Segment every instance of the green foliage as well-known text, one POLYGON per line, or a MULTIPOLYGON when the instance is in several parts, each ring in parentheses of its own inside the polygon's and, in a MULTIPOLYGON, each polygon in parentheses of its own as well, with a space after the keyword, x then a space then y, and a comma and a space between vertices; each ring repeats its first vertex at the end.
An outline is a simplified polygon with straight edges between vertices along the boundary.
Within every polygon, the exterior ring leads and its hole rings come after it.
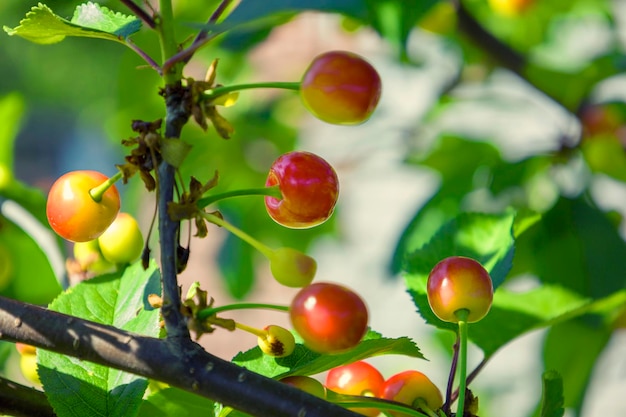
POLYGON ((245 367, 245 368, 273 378, 294 375, 313 375, 323 372, 340 365, 353 362, 375 356, 390 354, 403 355, 416 358, 424 358, 418 347, 408 338, 389 339, 376 332, 369 330, 361 343, 353 349, 343 353, 329 355, 316 353, 305 347, 298 335, 294 333, 297 343, 294 352, 289 356, 282 358, 274 358, 263 354, 258 347, 238 354, 233 358, 233 362, 245 367))
MULTIPOLYGON (((38 354, 39 374, 48 398, 58 415, 88 415, 127 416, 136 415, 148 383, 146 379, 104 366, 48 351, 40 350, 38 354)), ((150 306, 147 299, 149 294, 160 294, 159 274, 155 263, 144 271, 139 263, 131 266, 122 272, 101 276, 82 283, 71 288, 54 300, 49 307, 56 311, 137 333, 156 337, 159 333, 158 319, 160 311, 150 306)), ((83 343, 77 334, 76 347, 83 343)))
POLYGON ((141 23, 138 19, 132 16, 125 16, 119 13, 115 13, 105 7, 91 2, 78 6, 70 22, 54 14, 49 7, 41 3, 32 9, 20 23, 20 25, 14 28, 4 27, 5 32, 12 36, 17 35, 35 43, 44 44, 51 44, 60 42, 68 36, 97 38, 120 42, 140 29, 141 23))
POLYGON ((215 403, 207 399, 179 389, 170 387, 161 388, 148 396, 142 404, 137 417, 168 417, 172 416, 183 417, 207 417, 213 415, 211 412, 215 403))
POLYGON ((543 385, 540 417, 561 417, 564 415, 563 402, 563 379, 555 370, 550 370, 543 373, 542 377, 543 385))

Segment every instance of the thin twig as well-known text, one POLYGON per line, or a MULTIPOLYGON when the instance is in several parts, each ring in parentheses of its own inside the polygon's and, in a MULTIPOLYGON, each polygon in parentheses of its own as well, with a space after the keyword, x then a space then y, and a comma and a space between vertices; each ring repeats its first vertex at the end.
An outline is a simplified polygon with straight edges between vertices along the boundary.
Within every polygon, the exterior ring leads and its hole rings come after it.
POLYGON ((152 59, 149 55, 135 44, 128 38, 125 40, 125 44, 135 52, 147 62, 149 66, 153 68, 159 75, 162 75, 162 70, 158 63, 152 59))
MULTIPOLYGON (((163 71, 165 72, 174 65, 180 62, 185 63, 189 62, 189 61, 198 49, 202 47, 212 40, 216 35, 209 36, 209 31, 205 28, 200 31, 190 46, 186 48, 169 58, 163 65, 163 71)), ((217 22, 232 2, 232 0, 223 0, 207 21, 207 26, 217 22)))
POLYGON ((139 18, 144 22, 151 28, 153 29, 156 27, 156 23, 152 16, 151 16, 144 10, 136 4, 131 0, 119 0, 127 7, 139 18))

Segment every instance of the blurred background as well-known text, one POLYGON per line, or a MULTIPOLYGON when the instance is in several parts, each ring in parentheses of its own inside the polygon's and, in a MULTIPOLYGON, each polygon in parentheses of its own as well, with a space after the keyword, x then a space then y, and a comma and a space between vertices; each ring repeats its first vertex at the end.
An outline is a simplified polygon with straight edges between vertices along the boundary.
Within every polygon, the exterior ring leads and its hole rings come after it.
MULTIPOLYGON (((204 182, 220 171, 218 191, 263 186, 271 161, 288 150, 299 149, 318 153, 336 168, 342 186, 337 211, 325 225, 305 231, 286 230, 267 217, 261 198, 247 197, 219 204, 225 218, 271 246, 288 245, 306 251, 318 261, 318 280, 341 282, 361 293, 371 310, 371 327, 389 337, 411 336, 429 361, 389 356, 371 359, 387 377, 410 366, 428 374, 439 387, 445 387, 453 339, 449 333, 426 326, 406 290, 402 275, 402 256, 423 245, 440 225, 460 211, 499 212, 510 205, 521 211, 552 214, 562 199, 582 199, 613 224, 609 239, 591 222, 574 231, 576 241, 603 252, 623 254, 626 205, 626 131, 624 30, 626 3, 618 0, 467 0, 457 11, 451 2, 410 0, 340 1, 330 6, 321 1, 251 3, 232 14, 232 22, 249 22, 264 6, 272 16, 258 24, 241 26, 200 51, 186 68, 185 76, 201 80, 212 60, 219 57, 217 81, 223 85, 259 81, 297 81, 313 57, 326 50, 341 49, 360 53, 378 69, 384 83, 380 106, 369 121, 355 128, 324 124, 306 112, 296 93, 276 90, 245 91, 235 105, 220 112, 236 127, 231 139, 225 140, 190 123, 181 138, 194 148, 181 169, 184 177, 193 175, 204 182)), ((76 38, 45 46, 0 34, 0 162, 21 182, 44 193, 59 175, 75 169, 95 169, 112 176, 127 151, 120 141, 132 136, 131 120, 153 121, 163 116, 159 77, 131 50, 115 43, 76 38)), ((608 326, 582 324, 560 329, 562 344, 570 345, 569 372, 564 375, 569 416, 618 416, 626 413, 620 394, 626 391, 626 334, 617 319, 608 326)), ((264 259, 243 242, 212 227, 206 240, 192 238, 190 264, 182 276, 183 292, 195 280, 220 304, 242 299, 281 303, 296 292, 274 283, 264 259)), ((532 416, 541 394, 540 375, 550 356, 544 329, 524 334, 493 357, 473 386, 481 401, 481 416, 532 416)), ((508 286, 522 289, 536 284, 541 272, 558 270, 538 265, 548 258, 560 266, 579 255, 553 249, 544 241, 545 246, 522 246, 508 286), (536 255, 534 264, 522 255, 536 255)), ((120 187, 123 210, 136 214, 146 235, 154 208, 154 195, 146 192, 138 180, 120 187)), ((43 230, 28 231, 37 244, 11 256, 33 260, 31 251, 43 246, 52 262, 48 274, 63 280, 65 258, 71 255, 70 245, 57 246, 43 230)), ((209 350, 227 359, 255 344, 254 337, 220 330, 199 340, 209 350)), ((181 39, 207 18, 218 2, 175 1, 181 39)), ((34 4, 14 0, 0 2, 0 24, 14 28, 34 4)), ((231 316, 249 325, 288 324, 283 314, 240 313, 231 316)), ((58 288, 52 283, 36 297, 11 287, 11 295, 44 305, 58 288)), ((620 262, 598 260, 598 273, 616 275, 623 288, 625 270, 620 262)), ((70 19, 78 1, 46 1, 55 14, 70 19)), ((159 57, 151 32, 143 31, 132 39, 150 55, 159 57)), ((33 219, 21 217, 4 204, 1 213, 27 230, 33 219)), ((15 374, 14 351, 2 348, 6 374, 15 374)), ((101 1, 101 5, 129 14, 117 1, 101 1)), ((470 364, 478 364, 482 352, 470 350, 470 364)))

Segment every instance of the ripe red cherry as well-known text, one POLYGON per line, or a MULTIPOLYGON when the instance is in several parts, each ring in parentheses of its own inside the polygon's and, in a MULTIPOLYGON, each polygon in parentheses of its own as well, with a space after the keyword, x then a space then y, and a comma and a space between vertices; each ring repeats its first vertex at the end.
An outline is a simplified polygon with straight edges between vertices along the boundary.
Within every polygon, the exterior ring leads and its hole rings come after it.
POLYGON ((493 301, 493 285, 489 274, 480 263, 470 258, 457 256, 453 256, 440 261, 432 270, 428 277, 427 288, 428 300, 433 313, 443 321, 455 323, 459 321, 455 313, 460 310, 464 309, 468 311, 467 321, 471 323, 481 320, 489 311, 493 301))
POLYGON ((338 284, 321 282, 312 284, 300 290, 293 299, 290 306, 290 318, 294 328, 311 350, 321 353, 335 353, 349 350, 358 344, 367 332, 368 318, 368 310, 362 298, 351 290, 338 284))
POLYGON ((269 196, 265 196, 265 205, 268 213, 273 220, 286 227, 293 228, 309 228, 321 224, 331 216, 338 198, 339 188, 339 183, 336 173, 330 164, 320 157, 309 152, 295 151, 281 155, 271 166, 266 182, 267 187, 278 186, 282 194, 282 199, 269 196))
POLYGON ((374 110, 380 98, 381 92, 381 80, 379 75, 372 65, 356 54, 344 51, 330 51, 316 57, 305 72, 301 82, 300 95, 305 106, 314 116, 328 123, 346 125, 351 125, 363 123, 368 119, 374 110))
POLYGON ((82 242, 95 239, 101 235, 115 219, 120 207, 120 196, 114 184, 104 192, 100 201, 96 202, 90 195, 89 191, 109 179, 103 174, 92 170, 69 172, 58 178, 49 191, 46 210, 49 223, 53 230, 62 237, 73 242, 82 242))
MULTIPOLYGON (((340 394, 377 397, 380 397, 385 380, 381 373, 375 367, 364 361, 358 361, 350 364, 337 367, 332 369, 328 372, 325 385, 329 389, 340 394)), ((352 410, 366 416, 375 417, 380 414, 380 410, 373 408, 369 409, 363 408, 356 408, 352 410)))
MULTIPOLYGON (((382 387, 381 398, 403 403, 418 409, 423 407, 424 405, 434 411, 440 409, 443 405, 443 398, 441 393, 434 383, 425 375, 419 371, 409 370, 397 374, 386 380, 382 387)), ((409 416, 406 413, 390 412, 395 417, 400 417, 409 416)))

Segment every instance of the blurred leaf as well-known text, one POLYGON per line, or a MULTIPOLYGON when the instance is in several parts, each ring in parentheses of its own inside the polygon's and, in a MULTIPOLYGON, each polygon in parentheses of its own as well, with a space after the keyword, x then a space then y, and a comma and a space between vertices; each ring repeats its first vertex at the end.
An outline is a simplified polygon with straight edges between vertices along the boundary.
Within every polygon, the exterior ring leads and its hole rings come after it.
POLYGON ((605 174, 619 181, 626 182, 626 151, 616 136, 600 136, 584 140, 581 146, 583 154, 587 163, 593 172, 605 174))
POLYGON ((520 236, 517 242, 517 249, 520 259, 516 258, 516 270, 520 273, 529 273, 538 277, 542 282, 554 284, 567 288, 585 297, 597 299, 607 296, 626 287, 626 277, 623 272, 626 268, 626 244, 613 224, 606 215, 584 198, 571 199, 562 197, 553 208, 544 214, 542 219, 520 236))
MULTIPOLYGON (((219 267, 227 288, 230 295, 237 299, 243 299, 251 291, 254 281, 255 275, 253 258, 255 258, 256 251, 247 243, 230 233, 228 233, 219 251, 217 259, 219 267)), ((238 227, 242 227, 239 223, 241 219, 240 215, 235 217, 233 209, 224 213, 231 223, 238 227)))
POLYGON ((55 14, 49 7, 42 3, 32 8, 20 22, 19 26, 12 29, 4 25, 3 29, 11 36, 16 35, 35 43, 42 44, 51 44, 60 42, 68 36, 99 38, 123 43, 123 39, 138 31, 141 26, 141 22, 133 16, 127 16, 113 12, 105 7, 90 2, 78 6, 71 21, 66 20, 55 14))
POLYGON ((369 18, 365 21, 369 24, 395 47, 399 57, 405 60, 407 59, 407 43, 410 32, 414 29, 416 24, 439 0, 365 0, 369 14, 369 18))
POLYGON ((587 388, 596 362, 611 338, 611 331, 605 327, 590 325, 589 321, 577 320, 572 320, 551 327, 544 343, 544 368, 557 370, 563 378, 562 389, 564 398, 561 402, 561 407, 573 408, 579 416, 587 388))
POLYGON ((559 373, 553 370, 550 370, 543 373, 542 378, 542 395, 540 417, 562 417, 564 414, 564 410, 563 406, 564 402, 563 393, 563 379, 559 373))
POLYGON ((402 269, 407 255, 428 242, 437 230, 445 223, 452 219, 460 212, 462 201, 465 195, 473 189, 473 180, 476 170, 485 166, 491 167, 502 162, 499 153, 493 145, 451 136, 444 136, 427 156, 422 158, 413 157, 411 162, 436 170, 441 178, 441 184, 439 189, 433 197, 420 208, 404 230, 395 248, 391 264, 392 272, 397 273, 402 269))
POLYGON ((143 402, 139 410, 138 417, 209 417, 213 415, 214 402, 204 397, 172 387, 168 387, 159 390, 155 393, 148 396, 143 402))
POLYGON ((294 352, 289 356, 282 358, 276 358, 263 354, 258 347, 238 354, 233 358, 233 362, 250 370, 272 378, 293 375, 314 375, 338 366, 375 356, 390 354, 404 355, 416 358, 424 358, 419 349, 413 341, 406 337, 394 339, 385 338, 380 334, 370 330, 360 344, 347 352, 329 355, 316 353, 304 346, 300 337, 294 333, 297 343, 294 352))
POLYGON ((32 237, 10 220, 0 215, 0 250, 7 255, 2 257, 4 262, 0 269, 4 275, 2 280, 6 285, 0 285, 0 295, 35 304, 46 305, 54 299, 62 290, 48 259, 42 250, 32 237))
MULTIPOLYGON (((60 415, 79 415, 132 416, 136 415, 148 383, 146 379, 111 368, 44 350, 38 350, 39 372, 46 394, 56 413, 60 415)), ((148 336, 158 337, 159 332, 159 310, 151 307, 147 299, 149 294, 160 294, 159 272, 155 262, 145 272, 140 263, 135 263, 123 271, 94 278, 76 285, 58 297, 50 306, 52 310, 148 336)), ((89 343, 87 335, 77 335, 79 343, 89 343)))
POLYGON ((0 97, 0 119, 3 123, 0 123, 0 189, 4 188, 7 182, 12 181, 13 169, 14 145, 15 139, 19 131, 25 109, 25 104, 21 95, 14 92, 0 97))

